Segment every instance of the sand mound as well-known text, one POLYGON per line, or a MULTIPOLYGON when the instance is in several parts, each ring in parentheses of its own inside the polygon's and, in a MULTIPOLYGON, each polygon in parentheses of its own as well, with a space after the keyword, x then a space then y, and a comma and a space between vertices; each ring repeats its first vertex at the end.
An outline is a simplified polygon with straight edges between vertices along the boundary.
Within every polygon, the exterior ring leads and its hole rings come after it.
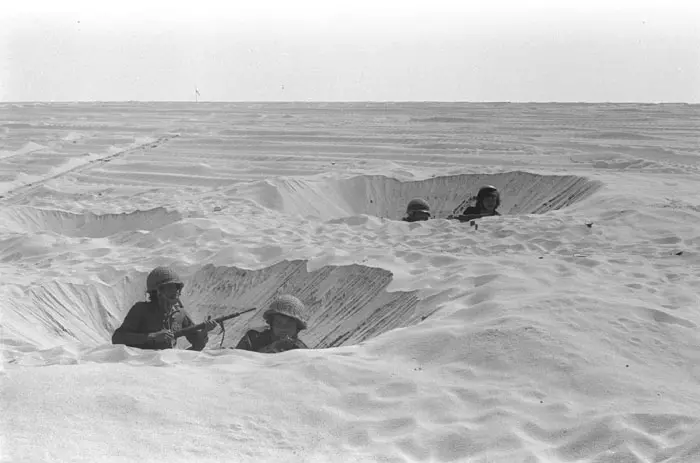
POLYGON ((365 214, 394 219, 403 218, 407 202, 416 197, 422 197, 430 203, 435 217, 444 218, 451 214, 458 213, 476 200, 475 195, 480 187, 487 184, 496 186, 501 193, 502 203, 499 211, 504 214, 537 214, 569 206, 588 197, 602 187, 601 182, 573 175, 560 176, 535 174, 518 171, 494 174, 467 174, 437 177, 418 181, 403 181, 380 175, 363 175, 342 179, 337 178, 318 180, 296 179, 270 180, 258 183, 254 188, 246 187, 246 194, 254 197, 261 205, 287 213, 328 219, 361 214, 365 214))
MULTIPOLYGON (((259 307, 258 311, 227 323, 223 347, 233 347, 247 329, 264 325, 261 314, 274 296, 281 293, 291 293, 303 300, 309 311, 311 328, 302 334, 309 347, 329 347, 355 344, 395 328, 415 324, 429 315, 432 309, 418 299, 415 292, 387 292, 386 288, 392 280, 392 273, 386 270, 359 265, 328 266, 309 272, 306 261, 285 261, 260 270, 246 270, 235 267, 216 267, 208 264, 186 279, 182 300, 196 322, 202 321, 208 315, 215 317, 246 308, 259 307)), ((29 340, 43 346, 67 342, 78 342, 89 345, 109 343, 114 329, 119 326, 131 305, 144 298, 146 273, 137 273, 107 285, 98 282, 90 285, 56 281, 27 289, 22 295, 14 294, 6 303, 11 314, 2 323, 15 340, 29 340)), ((215 330, 210 339, 210 348, 221 345, 221 335, 215 330)))
POLYGON ((5 208, 0 213, 0 231, 7 233, 24 233, 51 232, 67 236, 80 237, 100 238, 130 231, 150 231, 178 221, 182 219, 182 215, 176 211, 169 211, 161 207, 148 210, 137 210, 129 213, 113 214, 96 214, 88 212, 79 214, 58 210, 19 206, 5 208))

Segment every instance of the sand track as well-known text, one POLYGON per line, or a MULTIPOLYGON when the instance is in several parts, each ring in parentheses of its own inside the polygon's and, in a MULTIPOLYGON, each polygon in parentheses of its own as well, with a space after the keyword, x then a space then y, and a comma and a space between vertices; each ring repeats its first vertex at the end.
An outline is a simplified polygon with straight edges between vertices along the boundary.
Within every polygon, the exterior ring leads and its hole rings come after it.
POLYGON ((79 173, 106 163, 133 152, 157 148, 170 140, 179 136, 175 134, 160 137, 154 140, 150 140, 113 153, 96 158, 92 158, 75 166, 43 178, 29 182, 23 185, 7 191, 0 197, 6 204, 18 204, 28 195, 38 188, 49 182, 71 174, 79 173))

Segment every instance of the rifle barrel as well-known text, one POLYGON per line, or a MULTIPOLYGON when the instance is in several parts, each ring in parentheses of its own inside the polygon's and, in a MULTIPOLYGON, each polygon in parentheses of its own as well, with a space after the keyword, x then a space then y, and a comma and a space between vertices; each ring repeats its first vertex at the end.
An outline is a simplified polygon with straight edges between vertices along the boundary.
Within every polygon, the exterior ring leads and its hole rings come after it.
MULTIPOLYGON (((181 337, 191 333, 202 329, 205 327, 205 323, 200 323, 177 331, 173 334, 175 338, 181 337)), ((221 324, 223 321, 231 319, 252 311, 257 310, 257 308, 253 308, 219 317, 211 320, 221 324)))

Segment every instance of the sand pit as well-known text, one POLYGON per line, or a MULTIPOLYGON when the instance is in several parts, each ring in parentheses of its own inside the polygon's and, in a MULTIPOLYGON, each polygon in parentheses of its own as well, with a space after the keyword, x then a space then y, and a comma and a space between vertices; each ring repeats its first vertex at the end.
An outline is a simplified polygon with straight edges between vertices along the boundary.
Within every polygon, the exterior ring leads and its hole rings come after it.
MULTIPOLYGON (((198 323, 209 315, 216 317, 254 307, 260 309, 236 321, 227 321, 224 337, 217 330, 212 334, 209 345, 212 349, 234 347, 247 329, 263 327, 262 313, 277 294, 294 294, 305 303, 309 311, 310 328, 302 334, 308 345, 317 349, 356 344, 395 328, 413 325, 427 318, 434 310, 435 297, 429 302, 419 300, 415 292, 385 291, 392 278, 391 271, 359 265, 328 266, 308 272, 306 261, 290 261, 259 270, 247 270, 234 267, 205 266, 186 279, 182 298, 183 304, 198 323)), ((53 282, 28 289, 22 298, 14 297, 8 301, 5 325, 16 339, 35 339, 38 347, 44 344, 79 343, 83 345, 98 345, 110 342, 112 332, 118 327, 131 306, 145 297, 145 274, 133 274, 108 285, 96 283, 89 285, 60 282, 53 282), (15 320, 18 324, 14 326, 9 320, 15 320)))
POLYGON ((601 182, 573 175, 563 176, 534 174, 526 172, 506 172, 494 174, 470 174, 436 177, 418 181, 403 181, 384 176, 358 176, 346 179, 317 181, 301 179, 272 181, 265 184, 257 199, 264 205, 287 213, 313 217, 324 220, 346 216, 365 214, 397 220, 404 216, 406 206, 411 199, 418 197, 425 199, 430 205, 434 217, 442 218, 459 213, 476 201, 476 194, 482 185, 492 185, 499 189, 503 199, 499 212, 509 215, 543 213, 564 208, 587 198, 603 186, 601 182))
POLYGON ((177 222, 183 217, 181 213, 160 208, 149 210, 118 214, 96 214, 88 212, 82 214, 78 214, 65 211, 16 206, 6 208, 0 211, 1 228, 4 233, 20 233, 24 232, 35 233, 45 232, 74 237, 100 238, 131 231, 148 231, 157 229, 169 224, 177 222))

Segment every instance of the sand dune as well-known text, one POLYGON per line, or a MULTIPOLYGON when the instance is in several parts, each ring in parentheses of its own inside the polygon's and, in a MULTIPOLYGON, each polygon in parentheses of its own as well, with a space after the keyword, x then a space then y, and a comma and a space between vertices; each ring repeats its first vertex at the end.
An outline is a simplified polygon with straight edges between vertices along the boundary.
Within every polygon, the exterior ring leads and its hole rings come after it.
POLYGON ((100 103, 0 105, 4 143, 0 157, 0 273, 2 356, 0 455, 2 461, 247 461, 352 462, 459 461, 488 462, 699 462, 700 407, 697 338, 700 297, 700 197, 697 107, 683 105, 431 104, 100 103), (186 279, 182 300, 196 321, 252 306, 258 310, 226 322, 225 337, 216 329, 203 353, 183 350, 147 351, 109 344, 111 334, 132 304, 144 298, 146 274, 157 265, 171 265, 186 279), (265 355, 230 349, 247 329, 262 325, 261 311, 275 294, 296 293, 309 306, 310 328, 301 335, 314 350, 265 355), (478 228, 444 218, 469 204, 481 184, 495 184, 503 194, 502 217, 481 219, 478 228), (419 195, 431 201, 437 218, 420 224, 400 222, 407 201, 419 195))

